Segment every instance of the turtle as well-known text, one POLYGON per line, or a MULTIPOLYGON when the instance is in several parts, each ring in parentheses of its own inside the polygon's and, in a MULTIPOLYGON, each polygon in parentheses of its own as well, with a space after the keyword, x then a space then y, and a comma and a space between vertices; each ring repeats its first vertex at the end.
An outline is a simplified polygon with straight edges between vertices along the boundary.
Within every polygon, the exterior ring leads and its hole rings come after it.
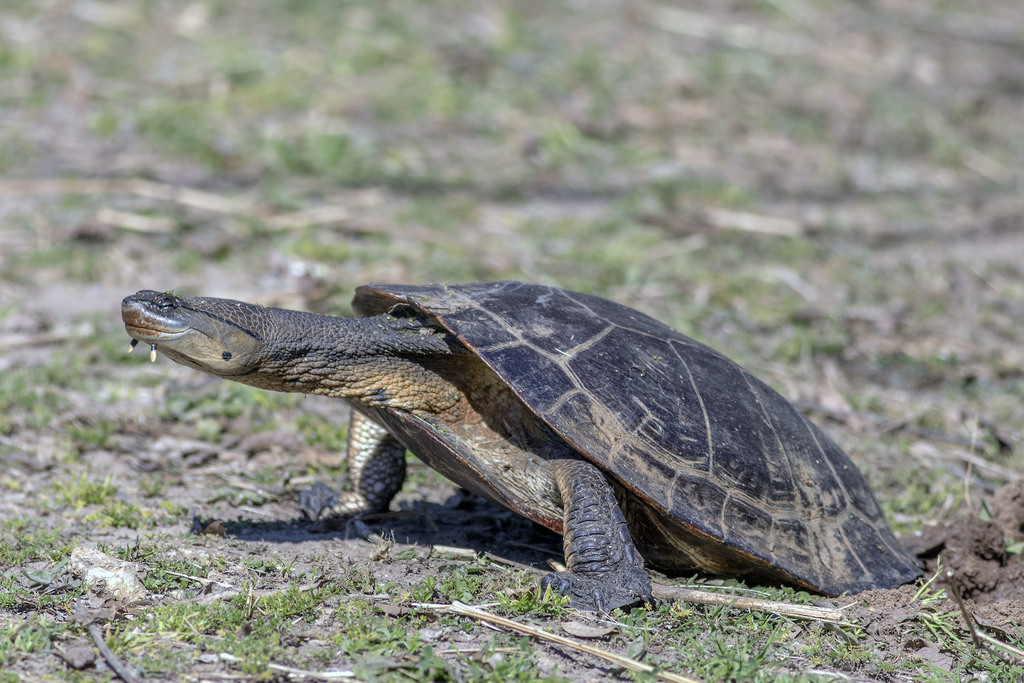
POLYGON ((634 309, 597 296, 539 284, 503 281, 450 285, 365 285, 357 288, 351 307, 359 317, 335 317, 222 299, 143 290, 122 300, 122 317, 133 348, 140 341, 184 366, 263 389, 340 397, 353 407, 347 452, 351 487, 338 495, 332 510, 343 515, 385 511, 403 483, 406 449, 464 489, 506 507, 562 535, 567 570, 548 573, 540 581, 581 610, 609 610, 652 600, 652 583, 645 566, 673 575, 698 572, 794 586, 830 596, 901 585, 921 576, 917 562, 897 540, 863 474, 828 436, 785 398, 725 355, 634 309))

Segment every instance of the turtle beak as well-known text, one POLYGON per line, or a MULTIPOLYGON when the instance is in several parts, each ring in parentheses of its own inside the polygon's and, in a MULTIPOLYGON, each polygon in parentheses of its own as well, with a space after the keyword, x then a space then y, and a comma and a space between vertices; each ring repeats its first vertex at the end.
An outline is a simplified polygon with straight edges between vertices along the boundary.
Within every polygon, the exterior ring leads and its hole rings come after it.
POLYGON ((133 295, 125 298, 122 302, 122 320, 129 335, 134 339, 152 344, 157 342, 178 338, 187 332, 190 328, 178 320, 161 314, 148 300, 142 298, 138 295, 133 295))
POLYGON ((149 292, 139 292, 138 294, 127 297, 122 301, 122 318, 126 331, 132 339, 128 350, 132 352, 141 339, 150 345, 150 362, 156 362, 157 342, 175 339, 186 333, 190 329, 177 321, 162 315, 151 305, 152 299, 149 292))

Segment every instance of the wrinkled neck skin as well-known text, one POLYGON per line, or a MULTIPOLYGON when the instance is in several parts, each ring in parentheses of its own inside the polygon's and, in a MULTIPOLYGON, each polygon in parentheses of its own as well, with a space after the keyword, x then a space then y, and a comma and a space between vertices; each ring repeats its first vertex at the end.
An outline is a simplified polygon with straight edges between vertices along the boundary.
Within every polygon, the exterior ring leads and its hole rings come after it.
MULTIPOLYGON (((363 319, 340 318, 278 309, 266 309, 266 322, 258 332, 262 344, 254 353, 256 362, 250 363, 248 371, 227 378, 269 390, 320 394, 369 403, 375 402, 374 397, 389 393, 386 386, 393 375, 418 374, 425 348, 414 346, 427 340, 438 341, 436 334, 422 334, 416 329, 410 330, 407 322, 384 315, 363 319)), ((450 353, 445 345, 442 352, 450 353)))
POLYGON ((145 290, 122 301, 122 315, 129 336, 152 346, 176 362, 213 375, 270 390, 328 395, 371 406, 392 405, 414 411, 436 413, 458 402, 458 393, 431 368, 458 349, 447 335, 425 326, 420 319, 398 317, 387 314, 366 318, 342 318, 261 306, 230 300, 199 297, 189 299, 145 290))

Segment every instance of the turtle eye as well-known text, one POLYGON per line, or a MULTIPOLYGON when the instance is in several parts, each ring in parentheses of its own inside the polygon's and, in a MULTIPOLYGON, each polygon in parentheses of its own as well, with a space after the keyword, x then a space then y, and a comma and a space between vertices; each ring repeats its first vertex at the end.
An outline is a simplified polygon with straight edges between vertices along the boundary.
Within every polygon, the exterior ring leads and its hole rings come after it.
POLYGON ((167 294, 163 294, 154 301, 154 304, 159 310, 164 311, 174 308, 176 296, 167 294))

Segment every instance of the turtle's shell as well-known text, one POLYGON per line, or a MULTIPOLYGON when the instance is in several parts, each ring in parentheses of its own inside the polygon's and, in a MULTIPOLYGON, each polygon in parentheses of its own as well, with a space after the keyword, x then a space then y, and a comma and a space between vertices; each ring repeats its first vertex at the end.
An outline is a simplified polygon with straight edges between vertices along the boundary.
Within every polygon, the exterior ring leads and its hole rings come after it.
POLYGON ((734 575, 761 575, 831 594, 899 585, 919 576, 917 565, 896 540, 865 479, 845 453, 787 400, 728 358, 637 311, 602 298, 534 284, 495 282, 453 286, 374 285, 358 288, 352 305, 361 316, 379 314, 405 303, 452 333, 506 382, 519 398, 572 447, 611 476, 637 545, 647 562, 669 572, 696 568, 734 575))

